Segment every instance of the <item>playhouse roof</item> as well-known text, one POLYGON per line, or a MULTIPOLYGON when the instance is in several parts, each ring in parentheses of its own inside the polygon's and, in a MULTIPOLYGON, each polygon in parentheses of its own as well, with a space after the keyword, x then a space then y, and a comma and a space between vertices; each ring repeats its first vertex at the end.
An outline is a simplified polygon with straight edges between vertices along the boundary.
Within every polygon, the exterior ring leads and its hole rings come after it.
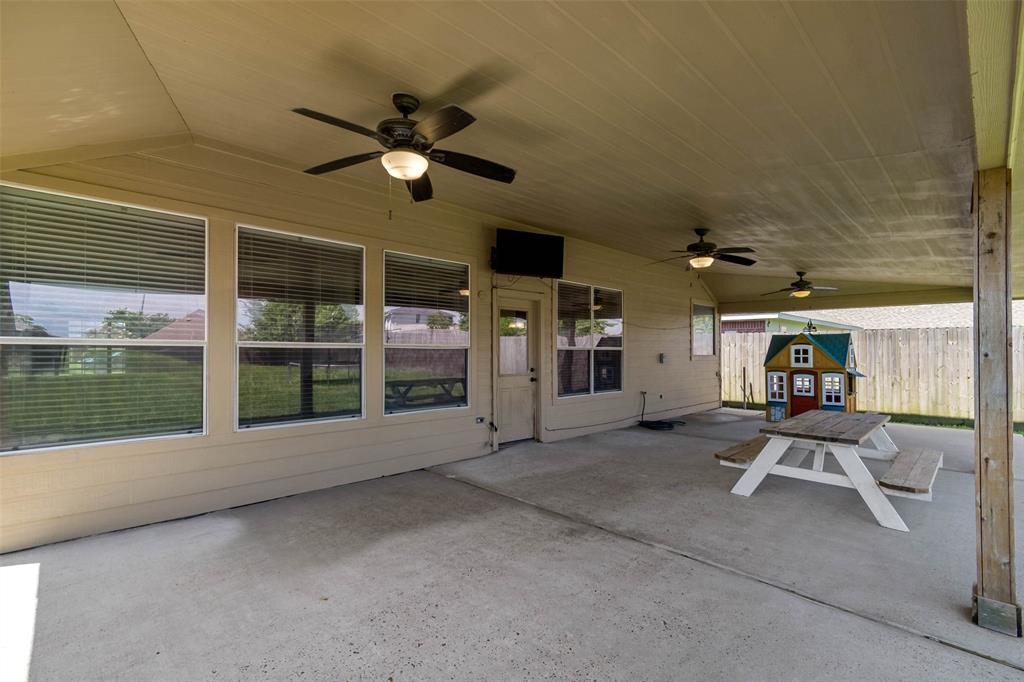
POLYGON ((801 336, 808 340, 843 368, 847 367, 851 335, 847 333, 823 334, 779 334, 772 336, 764 362, 766 366, 775 356, 796 339, 801 336))

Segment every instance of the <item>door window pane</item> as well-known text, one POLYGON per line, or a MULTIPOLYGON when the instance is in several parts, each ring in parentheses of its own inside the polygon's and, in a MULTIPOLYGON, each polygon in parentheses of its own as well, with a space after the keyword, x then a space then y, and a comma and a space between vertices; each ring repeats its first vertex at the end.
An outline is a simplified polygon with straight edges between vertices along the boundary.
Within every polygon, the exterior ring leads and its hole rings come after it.
POLYGON ((500 359, 499 372, 503 375, 524 375, 529 373, 528 319, 526 311, 501 309, 499 319, 499 330, 500 344, 499 355, 500 359))
POLYGON ((0 446, 6 450, 137 437, 201 432, 203 428, 203 347, 158 346, 0 345, 0 446))
POLYGON ((238 379, 238 421, 240 427, 304 420, 358 416, 362 410, 362 381, 361 348, 288 348, 240 347, 239 352, 238 379))
POLYGON ((444 407, 459 407, 467 405, 467 349, 407 348, 385 348, 385 410, 386 414, 444 407))

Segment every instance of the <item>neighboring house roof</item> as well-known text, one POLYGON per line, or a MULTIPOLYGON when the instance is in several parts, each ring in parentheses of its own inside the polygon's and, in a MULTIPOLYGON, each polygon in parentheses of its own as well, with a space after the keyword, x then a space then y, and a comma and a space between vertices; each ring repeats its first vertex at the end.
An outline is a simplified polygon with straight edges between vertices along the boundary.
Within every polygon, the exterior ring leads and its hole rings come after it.
POLYGON ((853 330, 859 330, 861 327, 846 323, 823 318, 825 317, 811 318, 804 314, 780 312, 781 313, 737 314, 724 314, 720 317, 722 322, 732 321, 775 320, 775 319, 796 322, 802 325, 810 321, 814 324, 819 325, 826 325, 835 328, 853 330))
POLYGON ((148 335, 145 339, 154 340, 200 340, 204 338, 205 332, 205 310, 195 310, 172 322, 168 325, 148 335))
MULTIPOLYGON (((865 329, 899 329, 920 328, 973 327, 973 303, 953 303, 904 306, 823 310, 815 311, 823 317, 858 326, 865 329)), ((1012 319, 1014 325, 1024 325, 1024 300, 1012 301, 1012 319)), ((722 319, 728 319, 723 314, 722 319)))
POLYGON ((777 334, 771 337, 768 351, 766 355, 764 364, 766 365, 780 352, 790 344, 800 337, 809 341, 842 367, 847 367, 848 356, 850 343, 850 333, 837 333, 835 334, 777 334))

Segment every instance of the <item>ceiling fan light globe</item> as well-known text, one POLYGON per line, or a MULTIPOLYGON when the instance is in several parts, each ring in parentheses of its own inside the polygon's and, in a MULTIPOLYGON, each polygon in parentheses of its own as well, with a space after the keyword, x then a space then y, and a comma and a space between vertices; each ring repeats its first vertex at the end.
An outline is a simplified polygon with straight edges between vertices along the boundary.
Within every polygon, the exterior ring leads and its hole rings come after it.
POLYGON ((415 180, 420 178, 427 170, 429 163, 427 158, 416 152, 408 149, 394 149, 384 154, 381 158, 381 163, 391 176, 401 180, 415 180))
POLYGON ((802 289, 793 291, 789 295, 792 297, 799 298, 803 298, 807 297, 811 294, 811 290, 802 289))
POLYGON ((697 256, 689 260, 689 265, 693 268, 697 269, 710 267, 715 262, 715 258, 711 256, 697 256))

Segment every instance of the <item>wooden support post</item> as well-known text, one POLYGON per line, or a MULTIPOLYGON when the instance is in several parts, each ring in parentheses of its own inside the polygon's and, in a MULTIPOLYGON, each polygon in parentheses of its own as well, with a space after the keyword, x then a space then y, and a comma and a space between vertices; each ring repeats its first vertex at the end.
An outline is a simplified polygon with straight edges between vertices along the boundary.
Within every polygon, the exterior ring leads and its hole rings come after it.
POLYGON ((975 179, 973 225, 975 245, 974 317, 976 505, 978 573, 974 596, 974 620, 978 625, 1014 636, 1021 636, 1021 609, 1017 602, 1015 587, 1015 570, 1011 370, 1012 366, 1011 329, 1010 172, 1006 167, 979 171, 975 179))

